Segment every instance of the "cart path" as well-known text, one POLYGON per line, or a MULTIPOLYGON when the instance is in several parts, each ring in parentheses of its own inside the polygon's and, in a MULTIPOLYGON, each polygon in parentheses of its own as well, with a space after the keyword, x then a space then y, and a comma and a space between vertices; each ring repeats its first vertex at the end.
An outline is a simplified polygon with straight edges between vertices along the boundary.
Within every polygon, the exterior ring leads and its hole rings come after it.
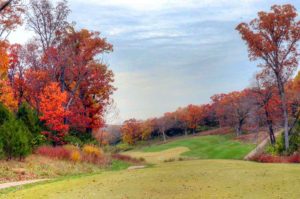
POLYGON ((31 184, 35 183, 50 180, 48 179, 38 179, 34 180, 30 180, 24 181, 12 182, 1 184, 0 185, 0 190, 9 188, 19 186, 30 184, 31 184))

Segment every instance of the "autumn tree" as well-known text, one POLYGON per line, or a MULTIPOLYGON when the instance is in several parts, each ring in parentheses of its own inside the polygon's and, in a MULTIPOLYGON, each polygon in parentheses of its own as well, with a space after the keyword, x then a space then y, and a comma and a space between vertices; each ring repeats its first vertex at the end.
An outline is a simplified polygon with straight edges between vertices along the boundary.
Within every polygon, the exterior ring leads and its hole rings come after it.
POLYGON ((246 122, 247 118, 248 118, 250 113, 253 106, 253 100, 250 96, 249 93, 249 89, 248 91, 247 89, 240 92, 237 91, 226 94, 222 94, 213 96, 212 99, 215 107, 216 113, 220 123, 225 126, 230 126, 235 128, 236 129, 236 133, 237 135, 241 135, 243 126, 246 122))
POLYGON ((0 0, 0 40, 4 40, 7 39, 8 35, 19 26, 22 24, 23 20, 22 21, 22 16, 24 12, 24 8, 20 0, 6 1, 8 0, 0 0))
POLYGON ((18 103, 14 96, 14 92, 12 88, 7 80, 0 80, 0 102, 3 103, 6 107, 12 111, 16 111, 18 106, 18 103))
POLYGON ((121 129, 122 137, 123 141, 131 145, 135 144, 140 138, 141 136, 141 122, 140 122, 135 119, 130 119, 126 121, 125 121, 122 126, 121 129))
POLYGON ((283 112, 285 141, 285 149, 288 150, 289 146, 289 126, 288 115, 287 98, 285 89, 285 85, 296 69, 298 65, 299 51, 297 47, 298 42, 300 39, 300 23, 297 19, 297 11, 292 5, 287 4, 287 5, 273 5, 270 12, 258 12, 258 18, 252 20, 249 24, 245 23, 239 24, 236 29, 238 30, 242 37, 242 39, 246 41, 249 51, 249 56, 251 60, 257 60, 261 61, 259 66, 262 68, 262 73, 268 74, 272 73, 276 81, 281 99, 281 107, 283 112))
POLYGON ((181 128, 182 128, 186 137, 188 134, 188 126, 189 128, 188 121, 188 111, 186 107, 184 108, 178 108, 175 113, 176 113, 177 117, 181 124, 181 128))
POLYGON ((68 116, 70 114, 64 108, 64 106, 67 101, 67 95, 65 92, 61 92, 58 84, 56 83, 51 83, 47 86, 46 86, 41 96, 40 97, 40 105, 42 116, 40 116, 40 120, 45 122, 45 124, 51 131, 50 135, 46 135, 55 143, 53 144, 62 144, 63 142, 63 137, 67 134, 69 127, 69 126, 64 123, 64 118, 68 116))
POLYGON ((288 99, 288 104, 290 119, 290 126, 289 135, 299 120, 300 114, 300 74, 298 71, 298 75, 292 80, 288 82, 287 81, 286 88, 288 99))
POLYGON ((65 0, 60 1, 54 6, 51 1, 47 0, 30 0, 29 5, 29 9, 26 13, 27 24, 30 30, 33 30, 36 34, 36 38, 41 45, 43 52, 45 52, 51 47, 56 46, 60 37, 59 36, 65 32, 68 25, 67 18, 70 12, 70 10, 67 5, 67 1, 65 0))
POLYGON ((48 0, 36 1, 38 0, 31 0, 27 14, 27 22, 28 26, 35 34, 35 41, 26 46, 26 51, 25 56, 27 68, 25 72, 25 85, 26 91, 25 100, 38 110, 40 105, 39 97, 46 85, 50 82, 58 82, 61 92, 67 92, 67 101, 63 108, 71 113, 64 120, 65 124, 69 125, 74 129, 87 132, 92 133, 92 129, 103 127, 105 122, 104 114, 105 116, 106 107, 112 103, 111 96, 115 88, 111 85, 114 80, 112 71, 108 69, 108 65, 104 63, 98 58, 104 53, 108 53, 112 51, 112 45, 107 42, 105 38, 100 37, 100 33, 91 31, 85 29, 77 30, 72 24, 67 21, 67 17, 70 11, 66 1, 60 1, 55 6, 48 0))
POLYGON ((279 114, 280 112, 280 98, 279 98, 277 89, 272 80, 272 78, 261 74, 257 74, 255 78, 255 82, 254 85, 251 89, 251 91, 255 101, 255 105, 257 105, 257 113, 255 114, 262 115, 263 115, 264 121, 266 121, 266 123, 268 127, 269 135, 271 144, 275 145, 276 141, 276 138, 274 132, 274 127, 275 123, 281 115, 279 114))
POLYGON ((98 142, 100 146, 104 146, 109 144, 109 142, 110 136, 108 132, 102 129, 98 130, 97 130, 93 132, 93 136, 98 142))
POLYGON ((204 106, 190 105, 187 108, 187 120, 188 126, 191 130, 192 128, 192 133, 195 134, 196 129, 200 121, 203 119, 204 115, 204 106))

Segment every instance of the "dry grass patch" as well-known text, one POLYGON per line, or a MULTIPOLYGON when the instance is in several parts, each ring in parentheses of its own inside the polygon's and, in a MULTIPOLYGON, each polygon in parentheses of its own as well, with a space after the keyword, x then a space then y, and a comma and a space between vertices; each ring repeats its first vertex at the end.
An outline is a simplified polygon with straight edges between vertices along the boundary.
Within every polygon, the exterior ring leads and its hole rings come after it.
POLYGON ((46 157, 36 155, 32 155, 25 159, 26 160, 21 162, 19 161, 0 161, 0 183, 37 179, 44 178, 52 178, 69 175, 74 175, 88 173, 94 173, 98 172, 103 171, 103 168, 92 164, 86 163, 76 163, 69 161, 53 159, 46 157))

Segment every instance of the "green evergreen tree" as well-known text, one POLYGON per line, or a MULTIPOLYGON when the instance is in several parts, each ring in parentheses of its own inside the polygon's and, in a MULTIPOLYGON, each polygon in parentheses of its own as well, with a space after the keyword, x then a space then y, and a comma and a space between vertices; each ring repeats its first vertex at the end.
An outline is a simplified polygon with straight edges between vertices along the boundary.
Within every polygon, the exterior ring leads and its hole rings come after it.
POLYGON ((19 159, 26 157, 31 151, 31 135, 29 131, 22 121, 21 121, 11 118, 11 119, 5 122, 4 123, 0 128, 0 140, 2 140, 3 150, 5 157, 9 160, 13 158, 21 158, 19 159))

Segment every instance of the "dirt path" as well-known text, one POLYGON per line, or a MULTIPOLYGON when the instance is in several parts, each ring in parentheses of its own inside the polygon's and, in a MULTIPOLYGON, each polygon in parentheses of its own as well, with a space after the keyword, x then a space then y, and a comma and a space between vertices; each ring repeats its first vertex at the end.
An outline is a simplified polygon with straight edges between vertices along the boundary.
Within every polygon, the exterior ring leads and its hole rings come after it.
MULTIPOLYGON (((257 144, 257 147, 244 157, 244 160, 249 160, 253 157, 263 152, 264 149, 269 142, 269 137, 265 138, 258 146, 257 144)), ((279 131, 275 133, 275 136, 276 138, 280 135, 281 131, 279 131)))
POLYGON ((12 182, 1 184, 0 185, 0 190, 13 187, 24 185, 29 184, 40 182, 45 181, 50 179, 38 179, 36 180, 21 181, 17 182, 12 182))

